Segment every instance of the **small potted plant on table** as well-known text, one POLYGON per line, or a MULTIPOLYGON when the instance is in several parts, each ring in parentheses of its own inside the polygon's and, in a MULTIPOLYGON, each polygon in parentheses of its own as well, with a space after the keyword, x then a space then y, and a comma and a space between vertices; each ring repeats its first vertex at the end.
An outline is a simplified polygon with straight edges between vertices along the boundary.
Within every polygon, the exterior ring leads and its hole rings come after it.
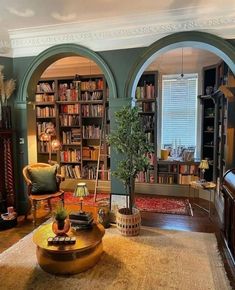
POLYGON ((57 235, 64 235, 69 231, 70 227, 70 222, 68 218, 67 220, 68 215, 68 211, 64 207, 63 203, 59 203, 56 207, 56 208, 53 214, 55 220, 52 225, 53 232, 57 235))
POLYGON ((148 153, 153 152, 153 148, 149 143, 142 124, 140 116, 136 107, 127 106, 115 113, 115 120, 118 128, 109 135, 108 140, 111 146, 119 153, 121 153, 123 158, 118 163, 116 169, 112 174, 124 183, 126 193, 129 197, 129 204, 124 208, 119 209, 117 213, 116 220, 117 226, 120 232, 124 235, 139 235, 141 217, 140 216, 139 210, 134 207, 135 201, 135 180, 139 172, 149 169, 150 163, 148 153))

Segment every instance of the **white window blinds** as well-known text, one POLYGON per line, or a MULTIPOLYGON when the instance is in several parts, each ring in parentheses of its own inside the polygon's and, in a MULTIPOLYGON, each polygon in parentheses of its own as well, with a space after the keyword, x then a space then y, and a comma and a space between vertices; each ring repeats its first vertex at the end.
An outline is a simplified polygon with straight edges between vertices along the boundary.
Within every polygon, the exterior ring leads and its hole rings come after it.
POLYGON ((162 142, 162 148, 166 144, 189 146, 196 146, 196 130, 197 102, 198 74, 185 74, 183 78, 179 77, 179 75, 163 75, 162 82, 162 134, 161 138, 162 142))

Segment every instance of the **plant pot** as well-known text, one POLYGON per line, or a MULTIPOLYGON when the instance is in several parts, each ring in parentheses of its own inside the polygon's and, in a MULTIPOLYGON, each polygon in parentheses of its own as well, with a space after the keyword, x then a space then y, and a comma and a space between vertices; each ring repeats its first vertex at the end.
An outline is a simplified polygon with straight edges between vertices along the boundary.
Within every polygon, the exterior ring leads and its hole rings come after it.
POLYGON ((66 235, 67 231, 68 232, 70 228, 70 220, 68 219, 64 219, 66 220, 55 220, 52 224, 52 229, 54 233, 58 236, 61 236, 66 235))
POLYGON ((117 210, 116 221, 117 227, 120 233, 125 236, 134 236, 139 235, 140 231, 141 221, 141 216, 139 210, 135 208, 132 209, 133 213, 131 214, 127 214, 127 213, 129 209, 124 208, 117 210))

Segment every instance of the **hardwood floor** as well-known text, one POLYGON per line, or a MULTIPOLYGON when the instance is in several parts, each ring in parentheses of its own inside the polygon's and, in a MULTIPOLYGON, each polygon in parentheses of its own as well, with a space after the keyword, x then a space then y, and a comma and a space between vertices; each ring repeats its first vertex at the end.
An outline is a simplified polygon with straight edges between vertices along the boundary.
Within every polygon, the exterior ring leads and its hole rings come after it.
MULTIPOLYGON (((234 266, 223 241, 221 233, 221 227, 217 216, 213 208, 211 218, 208 217, 208 213, 201 209, 193 205, 193 210, 194 216, 175 215, 169 214, 164 214, 144 212, 141 213, 142 217, 142 225, 146 226, 157 227, 163 229, 189 231, 203 232, 208 233, 215 233, 218 243, 218 247, 227 273, 228 277, 231 282, 233 289, 235 289, 235 266, 234 266)), ((32 216, 29 216, 27 220, 24 219, 24 216, 18 216, 18 225, 11 229, 0 231, 0 253, 2 252, 11 246, 34 229, 32 222, 32 216)), ((48 219, 48 211, 42 206, 39 211, 39 224, 43 222, 48 219)), ((97 213, 97 207, 92 207, 84 206, 85 211, 92 211, 96 219, 97 213)), ((204 206, 208 206, 208 202, 201 200, 200 199, 200 203, 204 206)), ((70 210, 76 210, 78 206, 74 205, 69 207, 70 210)))

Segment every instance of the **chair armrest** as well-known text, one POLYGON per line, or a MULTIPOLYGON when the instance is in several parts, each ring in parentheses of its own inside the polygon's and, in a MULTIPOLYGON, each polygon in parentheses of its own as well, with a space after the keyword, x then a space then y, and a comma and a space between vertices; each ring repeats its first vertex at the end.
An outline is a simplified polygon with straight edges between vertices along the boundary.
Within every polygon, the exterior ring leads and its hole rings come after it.
POLYGON ((56 174, 57 183, 59 184, 66 179, 65 178, 65 177, 60 174, 56 174))

